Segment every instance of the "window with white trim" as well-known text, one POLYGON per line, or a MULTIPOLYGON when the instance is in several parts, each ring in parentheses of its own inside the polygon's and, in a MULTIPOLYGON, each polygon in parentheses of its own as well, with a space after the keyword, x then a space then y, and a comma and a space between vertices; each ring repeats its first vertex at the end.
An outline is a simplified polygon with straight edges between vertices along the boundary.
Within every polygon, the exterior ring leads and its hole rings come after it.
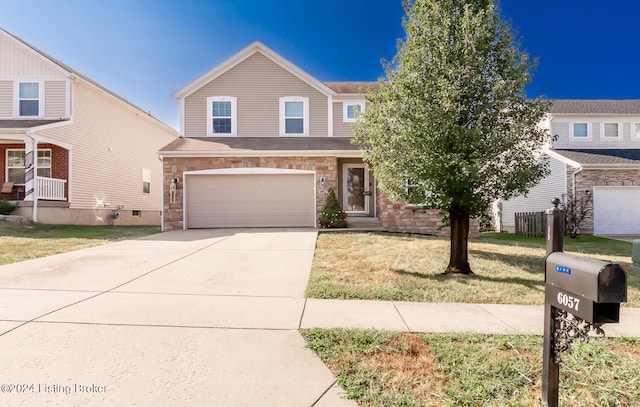
POLYGON ((36 117, 41 116, 41 91, 39 82, 19 82, 17 86, 17 93, 18 97, 17 106, 17 112, 19 117, 36 117))
POLYGON ((582 122, 577 122, 572 124, 572 137, 575 138, 589 138, 590 136, 589 131, 589 127, 588 123, 582 122))
POLYGON ((619 123, 611 122, 606 122, 604 123, 603 124, 603 130, 602 134, 604 138, 609 139, 617 138, 621 138, 621 127, 619 123))
POLYGON ((207 134, 210 136, 237 136, 237 98, 228 96, 215 96, 207 98, 207 115, 208 119, 207 128, 207 134))
POLYGON ((424 206, 426 199, 430 197, 433 193, 429 190, 425 190, 421 184, 412 180, 408 179, 406 182, 406 186, 405 191, 408 197, 415 196, 415 194, 419 194, 420 197, 424 196, 424 200, 418 203, 416 199, 413 200, 410 198, 406 201, 407 206, 424 206), (417 202, 410 202, 415 201, 417 202))
POLYGON ((636 122, 635 124, 634 122, 633 138, 637 140, 640 140, 640 122, 636 122))
POLYGON ((309 136, 309 100, 305 97, 280 97, 280 136, 309 136))
MULTIPOLYGON (((24 149, 7 149, 6 168, 6 180, 13 182, 18 185, 25 185, 26 155, 24 149)), ((51 149, 44 149, 42 150, 38 150, 38 163, 37 176, 42 177, 51 178, 51 149)))
POLYGON ((150 193, 151 175, 151 170, 149 169, 143 168, 142 171, 142 179, 143 193, 149 194, 150 193))
POLYGON ((356 122, 357 118, 360 113, 364 111, 365 107, 364 101, 344 101, 343 104, 343 122, 356 122))

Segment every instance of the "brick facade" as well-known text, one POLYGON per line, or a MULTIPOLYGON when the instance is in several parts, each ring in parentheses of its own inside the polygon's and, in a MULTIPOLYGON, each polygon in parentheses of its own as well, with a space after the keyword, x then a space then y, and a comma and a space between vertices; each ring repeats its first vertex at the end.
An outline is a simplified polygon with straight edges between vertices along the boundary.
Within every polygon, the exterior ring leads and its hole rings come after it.
MULTIPOLYGON (((51 178, 68 180, 69 172, 69 151, 59 146, 43 143, 38 145, 39 150, 51 149, 51 178)), ((4 183, 6 181, 7 167, 6 161, 7 155, 7 150, 19 149, 24 150, 26 145, 22 144, 0 144, 0 183, 4 183)), ((18 198, 16 189, 14 187, 14 193, 3 195, 3 199, 12 200, 17 200, 18 198)), ((68 181, 65 185, 65 195, 68 201, 68 181)), ((24 197, 23 192, 19 199, 23 199, 24 197)))
MULTIPOLYGON (((340 192, 339 181, 340 165, 344 161, 330 156, 323 157, 167 157, 163 158, 164 230, 175 230, 184 228, 183 193, 184 183, 178 183, 176 192, 175 203, 171 204, 169 194, 169 185, 173 179, 177 178, 182 181, 184 172, 204 170, 230 168, 271 168, 301 170, 311 170, 316 172, 316 206, 318 215, 326 201, 328 187, 340 192), (325 181, 321 182, 322 177, 325 181)), ((449 236, 449 228, 438 229, 441 224, 438 211, 414 212, 415 207, 408 206, 403 203, 394 202, 389 199, 388 195, 378 190, 377 194, 377 213, 385 229, 391 232, 414 233, 427 234, 439 236, 449 236)), ((479 235, 478 221, 472 220, 470 236, 475 237, 479 235)))
MULTIPOLYGON (((576 174, 576 195, 580 196, 588 191, 591 196, 590 203, 590 211, 586 217, 581 228, 582 233, 587 234, 593 234, 594 230, 593 205, 593 187, 600 186, 640 186, 640 169, 636 170, 628 169, 583 169, 580 173, 576 174)), ((573 191, 573 171, 567 171, 567 191, 573 191)))
POLYGON ((184 225, 183 220, 183 185, 181 181, 177 186, 175 204, 170 203, 168 187, 172 179, 176 177, 182 180, 184 172, 203 170, 229 168, 270 168, 304 170, 312 170, 316 172, 316 206, 318 214, 322 209, 327 197, 326 190, 330 187, 337 189, 338 175, 337 157, 191 157, 187 158, 165 157, 163 161, 164 171, 164 230, 182 229, 184 225), (321 185, 321 177, 325 177, 325 184, 321 185))

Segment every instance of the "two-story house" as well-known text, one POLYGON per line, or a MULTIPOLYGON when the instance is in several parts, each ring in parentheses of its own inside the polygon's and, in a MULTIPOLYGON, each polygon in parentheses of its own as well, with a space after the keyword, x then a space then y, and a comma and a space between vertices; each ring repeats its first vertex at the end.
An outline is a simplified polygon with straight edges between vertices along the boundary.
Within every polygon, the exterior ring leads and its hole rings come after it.
POLYGON ((86 224, 161 224, 162 169, 157 150, 178 136, 178 132, 129 102, 13 35, 0 28, 0 182, 7 191, 0 198, 18 203, 17 214, 45 223, 86 224))
POLYGON ((325 204, 329 188, 333 189, 349 219, 366 218, 377 220, 385 230, 440 235, 449 233, 446 229, 440 230, 439 214, 434 211, 423 213, 414 206, 392 201, 377 188, 375 176, 364 163, 359 147, 351 143, 357 114, 367 107, 362 93, 378 88, 377 82, 321 82, 259 42, 255 42, 174 93, 181 110, 181 137, 160 150, 164 167, 163 230, 190 228, 231 227, 317 227, 319 213, 325 204))
POLYGON ((514 216, 516 212, 542 211, 550 207, 550 199, 569 193, 575 197, 588 197, 590 211, 581 228, 583 233, 599 235, 640 234, 640 100, 554 100, 548 120, 545 124, 555 139, 552 144, 545 152, 550 160, 551 174, 530 190, 526 197, 519 197, 498 204, 497 226, 499 230, 513 232, 515 227, 514 216))

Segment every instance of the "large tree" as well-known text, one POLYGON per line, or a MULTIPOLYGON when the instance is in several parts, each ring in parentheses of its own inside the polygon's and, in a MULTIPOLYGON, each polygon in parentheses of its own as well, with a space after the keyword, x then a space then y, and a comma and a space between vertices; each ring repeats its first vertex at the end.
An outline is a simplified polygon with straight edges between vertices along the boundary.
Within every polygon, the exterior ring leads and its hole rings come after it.
POLYGON ((539 126, 549 108, 549 103, 542 98, 527 99, 524 88, 531 80, 535 62, 519 48, 519 43, 509 24, 500 17, 498 6, 493 0, 415 0, 404 2, 406 16, 403 21, 407 37, 398 43, 398 51, 393 60, 385 63, 386 78, 380 80, 380 90, 366 94, 368 105, 359 120, 354 141, 361 146, 365 162, 372 167, 381 188, 396 200, 422 204, 425 209, 439 209, 445 225, 451 226, 450 261, 445 273, 472 273, 468 259, 468 242, 470 219, 479 216, 497 199, 506 199, 526 192, 548 173, 548 163, 540 154, 541 147, 548 141, 548 132, 539 126))

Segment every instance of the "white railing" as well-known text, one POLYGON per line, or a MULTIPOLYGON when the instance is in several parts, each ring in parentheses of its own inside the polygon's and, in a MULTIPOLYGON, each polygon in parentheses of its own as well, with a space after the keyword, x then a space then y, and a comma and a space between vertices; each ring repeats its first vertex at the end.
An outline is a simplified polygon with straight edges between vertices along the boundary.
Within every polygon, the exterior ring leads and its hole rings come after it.
POLYGON ((59 200, 66 201, 65 192, 65 188, 66 180, 52 178, 42 177, 37 177, 38 199, 59 200))

